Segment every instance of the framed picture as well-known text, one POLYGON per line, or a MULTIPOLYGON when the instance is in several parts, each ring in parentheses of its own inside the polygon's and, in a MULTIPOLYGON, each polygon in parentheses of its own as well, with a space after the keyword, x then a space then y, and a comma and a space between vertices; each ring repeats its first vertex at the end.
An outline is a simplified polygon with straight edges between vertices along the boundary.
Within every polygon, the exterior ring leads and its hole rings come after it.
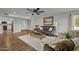
POLYGON ((53 16, 49 17, 45 17, 43 23, 44 21, 44 26, 53 26, 53 16))

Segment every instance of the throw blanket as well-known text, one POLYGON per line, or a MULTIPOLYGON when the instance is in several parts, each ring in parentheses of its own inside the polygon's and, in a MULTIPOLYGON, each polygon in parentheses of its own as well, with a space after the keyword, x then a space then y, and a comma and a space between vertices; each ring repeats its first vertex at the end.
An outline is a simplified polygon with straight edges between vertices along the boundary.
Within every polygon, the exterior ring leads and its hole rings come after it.
POLYGON ((64 40, 58 43, 57 44, 55 48, 55 51, 72 51, 74 49, 75 45, 73 41, 71 40, 64 40))

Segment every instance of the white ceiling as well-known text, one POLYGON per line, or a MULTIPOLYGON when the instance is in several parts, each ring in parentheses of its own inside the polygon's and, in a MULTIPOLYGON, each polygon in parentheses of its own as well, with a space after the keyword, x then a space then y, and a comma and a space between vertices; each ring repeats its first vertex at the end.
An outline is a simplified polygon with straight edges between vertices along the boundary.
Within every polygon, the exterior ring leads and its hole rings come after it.
MULTIPOLYGON (((34 15, 35 17, 48 16, 52 15, 53 16, 54 15, 63 13, 73 11, 78 11, 79 9, 79 8, 41 8, 40 10, 46 11, 44 12, 46 13, 42 13, 39 15, 34 14, 36 15, 34 15)), ((33 13, 25 13, 29 11, 26 10, 26 8, 0 8, 0 14, 6 13, 15 15, 19 15, 31 17, 32 15, 31 14, 33 13)), ((32 7, 31 9, 33 9, 32 7)))

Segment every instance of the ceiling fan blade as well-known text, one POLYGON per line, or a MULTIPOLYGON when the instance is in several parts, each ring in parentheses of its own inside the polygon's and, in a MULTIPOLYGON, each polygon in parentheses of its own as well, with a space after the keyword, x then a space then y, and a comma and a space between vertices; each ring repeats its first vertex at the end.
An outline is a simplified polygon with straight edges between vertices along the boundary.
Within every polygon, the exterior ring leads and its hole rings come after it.
POLYGON ((37 11, 36 14, 40 15, 37 11))
POLYGON ((38 11, 38 13, 44 13, 44 11, 38 11))
POLYGON ((26 9, 26 10, 31 11, 33 12, 34 11, 30 9, 26 9))
POLYGON ((34 11, 37 11, 41 8, 38 8, 34 11))

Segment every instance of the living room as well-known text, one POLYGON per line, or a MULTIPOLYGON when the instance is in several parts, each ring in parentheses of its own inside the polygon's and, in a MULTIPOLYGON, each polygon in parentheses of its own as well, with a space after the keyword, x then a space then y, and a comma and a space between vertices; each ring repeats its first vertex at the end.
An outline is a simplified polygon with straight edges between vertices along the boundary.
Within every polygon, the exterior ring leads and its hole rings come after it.
MULTIPOLYGON (((25 48, 23 47, 25 46, 21 47, 24 48, 24 49, 23 50, 28 51, 29 50, 34 50, 34 49, 39 51, 44 51, 44 49, 48 51, 51 50, 53 51, 55 46, 53 42, 55 42, 55 38, 56 40, 57 38, 57 40, 56 43, 61 41, 62 40, 58 40, 57 37, 58 38, 62 36, 67 34, 68 33, 72 31, 78 30, 79 30, 77 27, 79 26, 76 26, 75 25, 75 21, 74 23, 75 16, 78 16, 79 9, 77 8, 0 8, 0 35, 7 37, 9 38, 7 39, 12 39, 10 38, 11 36, 14 37, 11 35, 16 35, 19 39, 25 43, 31 46, 30 48, 28 45, 28 48, 25 48), (50 47, 50 45, 54 46, 51 49, 50 47), (30 40, 25 40, 27 39, 32 39, 30 40), (3 34, 8 33, 5 35, 3 34), (64 34, 65 32, 66 34, 64 34), (45 46, 46 44, 46 48, 45 46), (35 48, 33 49, 31 48, 35 48), (6 31, 8 32, 5 32, 6 31)), ((14 48, 13 50, 22 50, 23 49, 21 49, 18 49, 20 46, 15 49, 16 48, 10 46, 10 44, 5 44, 2 43, 3 46, 4 44, 4 47, 1 46, 1 51, 2 49, 4 50, 6 49, 6 45, 7 45, 7 47, 11 49, 8 50, 12 50, 11 48, 14 48)), ((5 40, 5 39, 7 40, 6 38, 2 38, 5 40)), ((66 38, 61 38, 64 39, 68 39, 66 38)), ((69 42, 70 44, 70 41, 66 41, 69 42)), ((77 34, 76 36, 76 37, 78 36, 77 34)), ((8 41, 10 40, 6 41, 9 43, 8 41)), ((59 47, 55 48, 58 49, 58 48, 59 47)), ((77 33, 78 34, 78 32, 76 31, 77 33)), ((67 38, 70 39, 72 38, 67 38)), ((77 45, 79 46, 78 43, 77 45)), ((78 23, 76 24, 78 25, 78 23)), ((73 49, 73 46, 72 47, 73 49)), ((66 47, 65 48, 66 50, 66 47)), ((71 48, 70 49, 71 51, 71 48)))

